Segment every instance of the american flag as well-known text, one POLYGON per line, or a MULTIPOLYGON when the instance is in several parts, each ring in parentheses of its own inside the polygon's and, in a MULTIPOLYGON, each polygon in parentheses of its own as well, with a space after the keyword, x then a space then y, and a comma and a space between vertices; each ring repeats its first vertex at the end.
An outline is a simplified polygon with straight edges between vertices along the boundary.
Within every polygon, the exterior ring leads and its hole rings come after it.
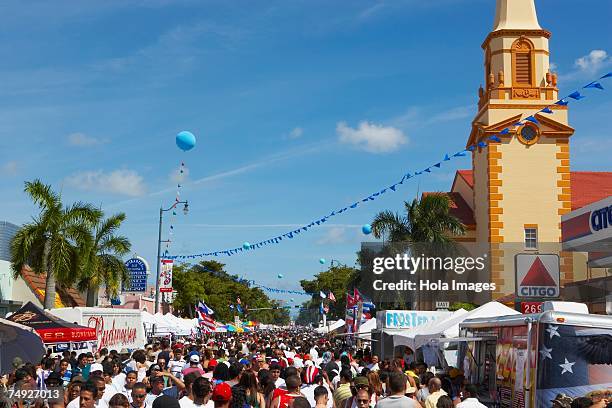
POLYGON ((329 300, 335 302, 336 300, 335 296, 334 296, 333 292, 330 291, 328 296, 329 300))

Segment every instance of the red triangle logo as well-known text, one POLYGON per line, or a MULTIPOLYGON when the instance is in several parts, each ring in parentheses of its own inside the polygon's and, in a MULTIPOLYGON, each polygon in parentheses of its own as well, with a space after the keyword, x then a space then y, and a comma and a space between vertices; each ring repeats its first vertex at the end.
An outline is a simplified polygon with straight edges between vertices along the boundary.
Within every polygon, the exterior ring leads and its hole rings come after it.
POLYGON ((532 265, 529 269, 526 275, 521 283, 521 286, 556 286, 555 282, 546 268, 539 257, 536 258, 532 265))

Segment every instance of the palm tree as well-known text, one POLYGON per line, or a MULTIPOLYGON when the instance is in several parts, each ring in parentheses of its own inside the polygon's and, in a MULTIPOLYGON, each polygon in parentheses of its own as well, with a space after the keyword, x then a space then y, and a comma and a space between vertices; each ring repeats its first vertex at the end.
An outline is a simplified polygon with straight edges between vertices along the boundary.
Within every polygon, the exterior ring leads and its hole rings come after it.
POLYGON ((425 195, 419 200, 415 199, 410 203, 404 201, 406 215, 401 215, 388 210, 382 211, 376 215, 372 224, 373 235, 377 238, 385 237, 390 242, 400 242, 404 241, 416 243, 448 243, 453 241, 453 236, 463 235, 466 227, 455 217, 449 213, 450 201, 448 195, 440 193, 425 195))
POLYGON ((105 220, 101 217, 90 225, 90 238, 87 245, 82 247, 83 261, 83 270, 77 286, 80 291, 87 291, 87 306, 96 306, 99 287, 104 283, 108 295, 114 297, 118 294, 121 284, 127 284, 129 280, 128 272, 121 257, 129 253, 131 244, 125 236, 114 235, 126 217, 124 213, 118 213, 105 220))
POLYGON ((70 286, 76 281, 80 271, 80 256, 79 247, 89 241, 89 235, 85 223, 91 222, 100 217, 100 211, 88 204, 78 202, 67 207, 62 204, 61 196, 53 191, 50 185, 45 185, 39 179, 32 182, 26 182, 24 190, 41 211, 31 222, 24 225, 17 233, 11 242, 11 266, 15 280, 19 276, 24 266, 30 266, 35 273, 47 273, 45 287, 44 308, 53 308, 55 302, 56 284, 70 286))
MULTIPOLYGON (((450 255, 458 251, 454 244, 454 237, 465 234, 465 227, 457 218, 450 214, 449 210, 451 202, 447 194, 440 193, 424 195, 420 200, 415 199, 410 203, 404 202, 406 214, 402 215, 386 210, 376 215, 372 223, 372 231, 376 238, 385 237, 392 245, 384 250, 391 253, 398 252, 409 252, 418 254, 435 255, 445 254, 450 255)), ((418 291, 409 293, 407 299, 398 291, 393 303, 402 307, 406 307, 406 301, 412 303, 412 307, 429 307, 421 302, 431 302, 431 294, 423 295, 418 291)), ((442 278, 446 275, 438 275, 442 278)))

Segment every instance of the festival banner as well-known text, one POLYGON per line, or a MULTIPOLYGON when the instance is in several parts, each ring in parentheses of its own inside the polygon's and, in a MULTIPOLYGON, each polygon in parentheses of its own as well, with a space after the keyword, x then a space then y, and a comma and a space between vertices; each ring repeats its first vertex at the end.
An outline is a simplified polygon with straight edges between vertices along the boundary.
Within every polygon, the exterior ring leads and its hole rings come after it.
POLYGON ((161 259, 160 278, 160 293, 172 293, 172 280, 173 260, 169 259, 161 259))

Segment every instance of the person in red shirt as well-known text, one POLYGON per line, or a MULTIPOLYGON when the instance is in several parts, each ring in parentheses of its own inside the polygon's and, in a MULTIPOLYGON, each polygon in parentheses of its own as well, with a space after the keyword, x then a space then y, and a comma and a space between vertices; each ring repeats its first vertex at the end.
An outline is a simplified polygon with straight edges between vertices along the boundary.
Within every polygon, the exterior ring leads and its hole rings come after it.
POLYGON ((273 399, 271 406, 271 408, 288 408, 293 400, 298 397, 302 397, 304 396, 300 393, 301 381, 298 375, 290 375, 286 379, 287 392, 273 399))

